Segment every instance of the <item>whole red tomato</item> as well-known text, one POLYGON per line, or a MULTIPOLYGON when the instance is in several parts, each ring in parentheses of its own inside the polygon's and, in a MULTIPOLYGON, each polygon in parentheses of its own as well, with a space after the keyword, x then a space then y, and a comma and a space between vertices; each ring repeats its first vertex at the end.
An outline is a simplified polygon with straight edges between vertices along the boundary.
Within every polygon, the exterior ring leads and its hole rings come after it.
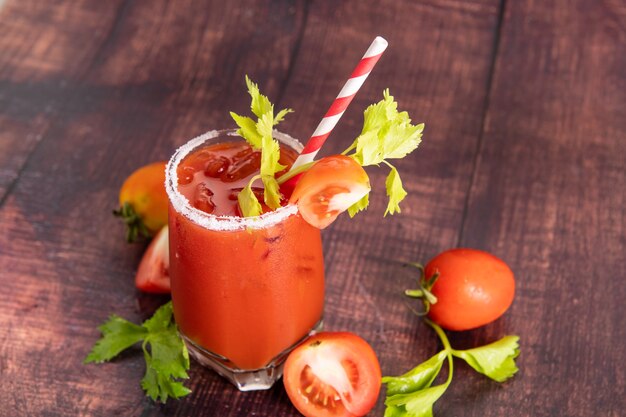
POLYGON ((424 275, 422 283, 426 283, 424 288, 436 297, 436 302, 430 302, 429 318, 447 330, 466 330, 480 327, 497 319, 507 310, 513 301, 515 290, 515 284, 513 272, 503 261, 491 254, 480 250, 460 248, 445 251, 431 260, 424 269, 424 275), (436 280, 431 279, 438 274, 436 280))

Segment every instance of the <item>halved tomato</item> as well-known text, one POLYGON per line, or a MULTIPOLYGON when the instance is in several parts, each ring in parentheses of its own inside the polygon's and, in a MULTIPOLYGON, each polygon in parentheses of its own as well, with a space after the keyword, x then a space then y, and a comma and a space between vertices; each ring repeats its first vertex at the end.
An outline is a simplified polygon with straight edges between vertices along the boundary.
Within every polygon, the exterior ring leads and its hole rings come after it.
POLYGON ((381 385, 381 372, 378 360, 371 346, 364 340, 355 334, 346 332, 324 332, 316 334, 296 348, 289 356, 285 364, 283 379, 288 396, 295 407, 306 417, 345 417, 362 416, 368 413, 376 403, 381 385))
POLYGON ((153 293, 170 293, 169 262, 169 250, 168 227, 166 224, 153 239, 145 252, 139 265, 135 279, 135 284, 137 288, 143 291, 153 293))
POLYGON ((301 176, 290 198, 290 203, 296 203, 303 218, 310 224, 318 228, 323 229, 333 222, 339 214, 343 212, 367 194, 371 189, 368 176, 364 169, 355 161, 349 157, 341 155, 333 155, 320 160, 301 176))

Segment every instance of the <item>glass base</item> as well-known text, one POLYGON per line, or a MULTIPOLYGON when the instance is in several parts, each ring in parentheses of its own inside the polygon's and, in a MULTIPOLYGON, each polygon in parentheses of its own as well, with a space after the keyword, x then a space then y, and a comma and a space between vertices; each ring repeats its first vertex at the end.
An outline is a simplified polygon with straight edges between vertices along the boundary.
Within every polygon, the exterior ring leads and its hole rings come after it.
POLYGON ((209 351, 201 347, 187 337, 181 331, 180 334, 186 345, 191 356, 202 365, 212 369, 220 375, 228 380, 233 384, 241 391, 247 391, 266 390, 272 387, 275 382, 282 376, 284 363, 289 353, 298 345, 309 337, 322 329, 323 325, 323 319, 320 319, 309 332, 307 335, 279 354, 268 363, 265 367, 252 370, 245 370, 237 368, 229 359, 209 351))

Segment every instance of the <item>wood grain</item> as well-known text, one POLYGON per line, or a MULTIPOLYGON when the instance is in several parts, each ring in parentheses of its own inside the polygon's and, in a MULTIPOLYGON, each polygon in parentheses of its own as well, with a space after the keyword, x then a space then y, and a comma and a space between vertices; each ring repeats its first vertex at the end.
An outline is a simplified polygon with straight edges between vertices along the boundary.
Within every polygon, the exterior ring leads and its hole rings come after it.
MULTIPOLYGON (((189 398, 163 405, 148 401, 138 384, 145 367, 138 351, 125 353, 111 364, 85 366, 80 363, 98 337, 96 327, 113 312, 139 322, 168 298, 136 293, 132 280, 143 246, 123 244, 123 229, 111 215, 121 181, 140 164, 167 158, 180 143, 207 130, 229 126, 228 109, 243 113, 249 108, 242 78, 248 73, 278 106, 297 109, 280 128, 306 140, 375 34, 388 38, 390 46, 323 149, 324 155, 343 150, 359 132, 363 109, 387 87, 415 120, 427 122, 424 141, 415 154, 397 164, 409 194, 400 215, 383 219, 385 169, 369 170, 375 190, 369 210, 353 220, 343 217, 323 233, 327 281, 326 328, 356 332, 373 344, 385 375, 402 373, 438 350, 436 336, 407 309, 401 291, 415 279, 401 262, 427 260, 441 250, 458 245, 487 249, 509 262, 518 278, 516 302, 504 318, 477 331, 450 334, 453 345, 464 348, 515 332, 523 337, 519 376, 503 386, 490 382, 459 362, 451 388, 435 408, 436 416, 621 415, 625 388, 624 307, 625 221, 626 89, 626 10, 619 1, 520 2, 435 0, 426 1, 334 2, 294 0, 214 1, 9 1, 0 8, 0 191, 0 386, 0 415, 297 416, 280 384, 266 392, 240 393, 215 374, 192 363, 189 398)), ((370 415, 383 415, 383 395, 370 415)))
MULTIPOLYGON (((472 340, 491 337, 504 331, 521 335, 520 374, 503 389, 477 399, 465 415, 514 415, 519 407, 531 409, 534 416, 589 415, 619 416, 626 406, 625 390, 626 373, 621 365, 626 359, 626 351, 620 344, 626 337, 624 325, 626 288, 624 284, 626 256, 625 233, 626 133, 626 8, 616 2, 566 1, 544 2, 507 2, 494 80, 460 245, 487 249, 506 259, 517 274, 517 298, 509 314, 498 325, 463 337, 472 340)), ((453 412, 455 404, 445 403, 441 413, 453 412)))

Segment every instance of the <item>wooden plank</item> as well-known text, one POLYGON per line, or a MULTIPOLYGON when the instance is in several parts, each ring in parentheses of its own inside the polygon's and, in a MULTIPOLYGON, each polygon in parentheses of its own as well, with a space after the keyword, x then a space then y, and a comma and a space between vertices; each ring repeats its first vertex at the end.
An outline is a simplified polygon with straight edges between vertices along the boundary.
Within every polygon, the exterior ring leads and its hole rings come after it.
MULTIPOLYGON (((209 6, 195 2, 127 2, 121 5, 97 51, 67 85, 68 93, 0 212, 0 267, 6 295, 0 301, 0 368, 5 389, 0 391, 0 415, 16 409, 28 416, 46 413, 57 415, 296 415, 280 384, 268 392, 240 393, 213 373, 193 364, 189 384, 194 393, 183 401, 156 406, 145 399, 138 384, 144 369, 136 352, 106 366, 83 366, 80 362, 98 336, 95 328, 113 311, 136 322, 146 317, 162 299, 135 294, 131 280, 143 248, 121 244, 122 229, 108 213, 125 176, 142 163, 168 157, 177 145, 200 132, 229 124, 227 110, 247 112, 248 100, 243 92, 243 76, 247 71, 280 106, 298 110, 281 128, 304 139, 310 133, 375 34, 384 35, 392 44, 324 149, 325 154, 342 150, 358 133, 363 107, 379 99, 382 89, 389 86, 403 107, 428 125, 423 145, 415 156, 397 164, 410 193, 401 216, 380 220, 384 211, 383 170, 370 171, 377 191, 369 211, 353 221, 343 218, 324 234, 328 283, 326 317, 327 329, 354 331, 370 341, 379 355, 384 373, 397 375, 433 354, 437 346, 435 336, 407 310, 400 292, 413 279, 398 263, 407 260, 424 260, 457 242, 481 127, 498 17, 498 1, 433 1, 421 3, 389 0, 374 5, 355 2, 332 5, 326 2, 214 2, 209 6)), ((44 75, 33 91, 40 91, 49 79, 44 75)), ((373 414, 382 414, 382 396, 373 414)), ((80 20, 88 28, 95 16, 80 20)), ((17 11, 31 16, 30 7, 17 11)), ((60 23, 46 30, 61 30, 60 23)))
POLYGON ((67 113, 64 108, 75 87, 105 41, 118 16, 121 1, 101 2, 39 2, 27 1, 10 1, 0 7, 0 107, 0 203, 5 198, 11 186, 15 183, 29 155, 45 135, 52 122, 67 113), (92 25, 84 25, 87 20, 92 25))
MULTIPOLYGON (((287 98, 306 95, 307 99, 287 123, 301 138, 310 134, 375 33, 389 39, 390 46, 323 149, 322 154, 341 152, 361 132, 363 108, 380 99, 382 90, 388 86, 403 110, 408 110, 416 121, 426 121, 424 141, 415 154, 397 164, 409 194, 400 215, 382 219, 386 204, 384 186, 385 168, 368 170, 375 190, 368 211, 353 219, 341 218, 323 234, 328 285, 325 311, 327 329, 354 331, 370 342, 379 356, 383 374, 397 375, 410 369, 436 352, 437 340, 435 334, 408 310, 402 293, 404 289, 414 285, 415 275, 401 266, 406 261, 425 261, 439 252, 456 244, 479 136, 498 18, 498 3, 422 3, 408 2, 383 2, 373 11, 366 2, 352 3, 342 8, 320 7, 311 12, 301 49, 319 51, 318 55, 304 54, 295 62, 294 77, 287 87, 283 105, 291 105, 287 98)), ((383 415, 384 393, 371 415, 383 415)))
MULTIPOLYGON (((626 141, 626 46, 623 23, 626 19, 626 9, 617 2, 578 1, 508 2, 492 91, 461 245, 488 249, 505 259, 517 274, 517 297, 512 309, 503 320, 482 331, 460 337, 458 343, 490 338, 504 331, 519 334, 521 338, 520 374, 503 389, 498 390, 478 380, 466 383, 472 388, 483 387, 489 394, 479 396, 463 411, 466 416, 519 415, 520 406, 536 416, 562 415, 575 416, 601 415, 614 416, 623 415, 626 374, 622 365, 626 357, 621 341, 626 340, 626 331, 623 327, 625 287, 623 282, 626 259, 625 235, 626 141)), ((457 406, 446 402, 440 412, 453 414, 457 406)), ((460 398, 465 389, 453 387, 460 398)))
MULTIPOLYGON (((200 2, 124 2, 120 18, 110 23, 103 44, 93 43, 98 52, 90 57, 85 73, 67 81, 67 96, 53 90, 50 97, 64 100, 0 211, 0 265, 4 290, 0 308, 0 366, 3 390, 0 396, 0 414, 43 415, 140 415, 148 403, 138 383, 145 369, 140 356, 130 354, 111 366, 82 366, 82 360, 99 335, 95 327, 114 312, 136 321, 146 318, 163 299, 136 294, 131 281, 143 247, 123 244, 121 227, 109 213, 116 203, 118 188, 128 174, 143 163, 171 155, 174 148, 188 138, 216 126, 217 122, 228 116, 223 109, 248 107, 242 75, 253 67, 268 93, 276 95, 289 67, 292 52, 303 17, 303 2, 293 5, 268 2, 215 2, 209 6, 200 2)), ((77 17, 68 12, 55 24, 43 27, 44 35, 55 38, 70 25, 78 25, 92 32, 102 17, 97 14, 77 17)), ((50 3, 47 9, 24 7, 2 15, 2 22, 16 14, 26 15, 23 19, 11 20, 14 25, 44 19, 58 7, 50 3)), ((195 366, 191 387, 200 393, 209 380, 223 390, 222 381, 212 373, 195 366)), ((74 74, 70 62, 81 57, 79 50, 68 47, 64 61, 69 68, 57 68, 60 74, 74 74)), ((8 95, 2 117, 15 118, 11 111, 25 94, 8 95)), ((44 75, 30 87, 35 95, 58 75, 44 75)), ((21 93, 21 81, 7 80, 7 91, 21 93)), ((36 96, 25 107, 42 106, 36 96)), ((73 11, 70 1, 59 5, 73 11)), ((3 61, 2 68, 17 64, 3 61)))

